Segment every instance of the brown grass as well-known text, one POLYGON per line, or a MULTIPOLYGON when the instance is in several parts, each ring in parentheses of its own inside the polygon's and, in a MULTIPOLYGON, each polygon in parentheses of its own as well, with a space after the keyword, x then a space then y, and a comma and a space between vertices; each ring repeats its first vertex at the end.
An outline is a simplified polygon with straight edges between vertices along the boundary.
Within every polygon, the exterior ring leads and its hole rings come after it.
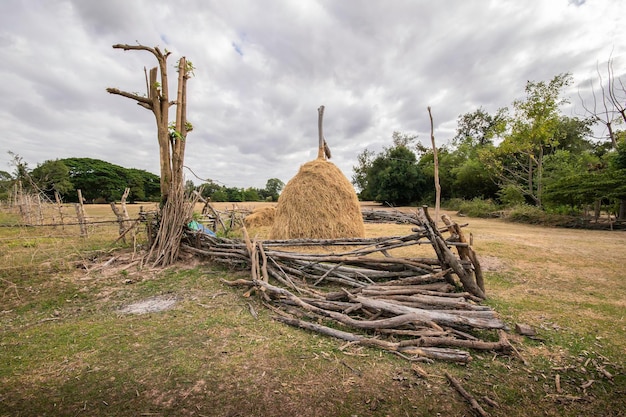
POLYGON ((321 238, 358 237, 364 236, 363 222, 359 202, 353 187, 340 170, 333 163, 320 159, 303 164, 297 175, 288 182, 281 194, 277 204, 275 220, 270 233, 270 239, 321 238))

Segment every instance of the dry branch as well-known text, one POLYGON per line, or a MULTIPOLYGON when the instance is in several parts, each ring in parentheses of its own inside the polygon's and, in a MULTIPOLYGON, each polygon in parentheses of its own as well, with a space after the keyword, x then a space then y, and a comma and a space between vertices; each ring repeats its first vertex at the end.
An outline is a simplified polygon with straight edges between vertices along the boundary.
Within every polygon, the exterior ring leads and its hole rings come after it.
POLYGON ((251 239, 244 226, 242 240, 228 239, 195 232, 184 241, 183 249, 218 262, 247 269, 250 273, 250 279, 225 282, 229 285, 244 286, 247 292, 261 295, 282 322, 361 345, 379 348, 412 360, 436 359, 463 362, 471 360, 469 350, 487 350, 507 353, 513 349, 504 332, 505 324, 490 307, 479 304, 484 298, 484 291, 475 279, 476 264, 470 254, 471 248, 462 236, 459 226, 452 222, 446 228, 438 229, 429 217, 426 209, 419 209, 414 216, 395 212, 386 218, 415 226, 411 235, 374 238, 263 240, 251 239), (392 256, 388 249, 425 244, 432 245, 436 258, 404 258, 392 256), (315 248, 315 253, 294 252, 299 249, 315 248), (455 255, 450 248, 455 246, 459 256, 455 255), (442 233, 450 233, 450 238, 444 238, 442 233))
POLYGON ((445 372, 445 376, 461 396, 469 403, 471 407, 479 416, 484 417, 488 417, 489 415, 478 403, 474 397, 470 393, 465 390, 458 380, 450 375, 449 373, 445 372))

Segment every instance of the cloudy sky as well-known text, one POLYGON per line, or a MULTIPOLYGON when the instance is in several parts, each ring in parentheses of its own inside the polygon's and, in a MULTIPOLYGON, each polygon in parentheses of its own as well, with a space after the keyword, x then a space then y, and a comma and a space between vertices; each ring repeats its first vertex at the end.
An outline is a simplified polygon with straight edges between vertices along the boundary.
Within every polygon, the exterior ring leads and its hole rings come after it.
MULTIPOLYGON (((560 73, 572 72, 576 84, 571 89, 572 105, 564 111, 571 116, 582 112, 576 93, 588 94, 588 80, 596 75, 596 67, 613 55, 616 75, 626 72, 626 3, 622 0, 433 0, 180 0, 0 0, 0 170, 11 172, 9 150, 21 156, 32 168, 47 160, 71 157, 89 157, 158 174, 158 148, 153 114, 128 99, 106 93, 107 86, 144 94, 145 86, 143 68, 157 65, 153 56, 146 52, 113 50, 113 43, 143 44, 170 50, 171 77, 178 57, 185 55, 197 68, 188 85, 188 118, 195 127, 188 137, 186 164, 201 178, 209 178, 229 186, 263 188, 270 177, 288 181, 302 164, 317 156, 317 107, 325 105, 324 132, 333 154, 333 160, 349 179, 358 154, 365 148, 377 151, 390 144, 393 130, 418 135, 423 144, 431 143, 427 106, 432 106, 437 143, 446 144, 454 135, 457 117, 482 106, 490 113, 524 96, 525 82, 547 80, 560 73)), ((171 97, 175 97, 175 79, 171 78, 171 97)), ((186 177, 200 183, 188 170, 186 177)))

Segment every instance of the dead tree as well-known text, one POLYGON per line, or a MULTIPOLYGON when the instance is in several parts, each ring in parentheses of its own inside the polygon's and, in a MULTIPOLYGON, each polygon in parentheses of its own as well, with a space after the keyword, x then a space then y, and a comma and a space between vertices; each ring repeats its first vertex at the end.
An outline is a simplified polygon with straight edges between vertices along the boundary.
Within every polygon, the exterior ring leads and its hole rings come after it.
POLYGON ((160 156, 161 217, 157 236, 153 241, 149 256, 155 263, 165 266, 176 260, 183 227, 190 216, 184 200, 184 180, 183 171, 186 136, 192 129, 186 118, 186 87, 187 81, 193 73, 193 65, 183 57, 178 61, 178 84, 176 101, 169 101, 167 66, 167 59, 171 53, 166 50, 164 54, 158 47, 139 45, 115 44, 114 49, 149 51, 157 59, 158 65, 146 73, 147 97, 113 88, 107 88, 107 92, 135 100, 137 104, 151 111, 155 115, 160 156), (173 125, 169 123, 169 107, 176 104, 176 119, 173 125))
MULTIPOLYGON (((598 87, 597 90, 592 79, 591 84, 592 104, 586 104, 579 91, 579 97, 583 108, 586 114, 597 123, 604 126, 613 149, 617 149, 618 143, 618 129, 615 127, 626 122, 626 86, 622 77, 616 76, 613 67, 613 59, 611 56, 607 61, 606 80, 604 77, 598 64, 596 70, 598 78, 598 87)), ((617 217, 619 219, 626 219, 626 199, 621 199, 617 217)), ((596 222, 599 216, 599 211, 600 201, 596 201, 596 222)))

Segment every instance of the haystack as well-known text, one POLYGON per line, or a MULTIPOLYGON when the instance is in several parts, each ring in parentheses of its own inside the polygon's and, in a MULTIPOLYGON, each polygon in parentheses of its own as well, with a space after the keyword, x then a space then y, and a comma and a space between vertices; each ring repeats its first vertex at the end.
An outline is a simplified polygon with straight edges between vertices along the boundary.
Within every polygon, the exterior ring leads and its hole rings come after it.
POLYGON ((355 191, 352 185, 337 166, 326 160, 330 153, 322 132, 323 105, 319 110, 319 147, 318 158, 301 166, 299 172, 287 184, 280 195, 277 205, 274 223, 270 233, 270 239, 325 238, 356 237, 364 237, 364 226, 359 202, 355 191))
POLYGON ((244 218, 244 223, 247 228, 255 228, 268 226, 272 226, 274 222, 275 217, 276 209, 275 207, 262 207, 256 209, 249 215, 244 218))

